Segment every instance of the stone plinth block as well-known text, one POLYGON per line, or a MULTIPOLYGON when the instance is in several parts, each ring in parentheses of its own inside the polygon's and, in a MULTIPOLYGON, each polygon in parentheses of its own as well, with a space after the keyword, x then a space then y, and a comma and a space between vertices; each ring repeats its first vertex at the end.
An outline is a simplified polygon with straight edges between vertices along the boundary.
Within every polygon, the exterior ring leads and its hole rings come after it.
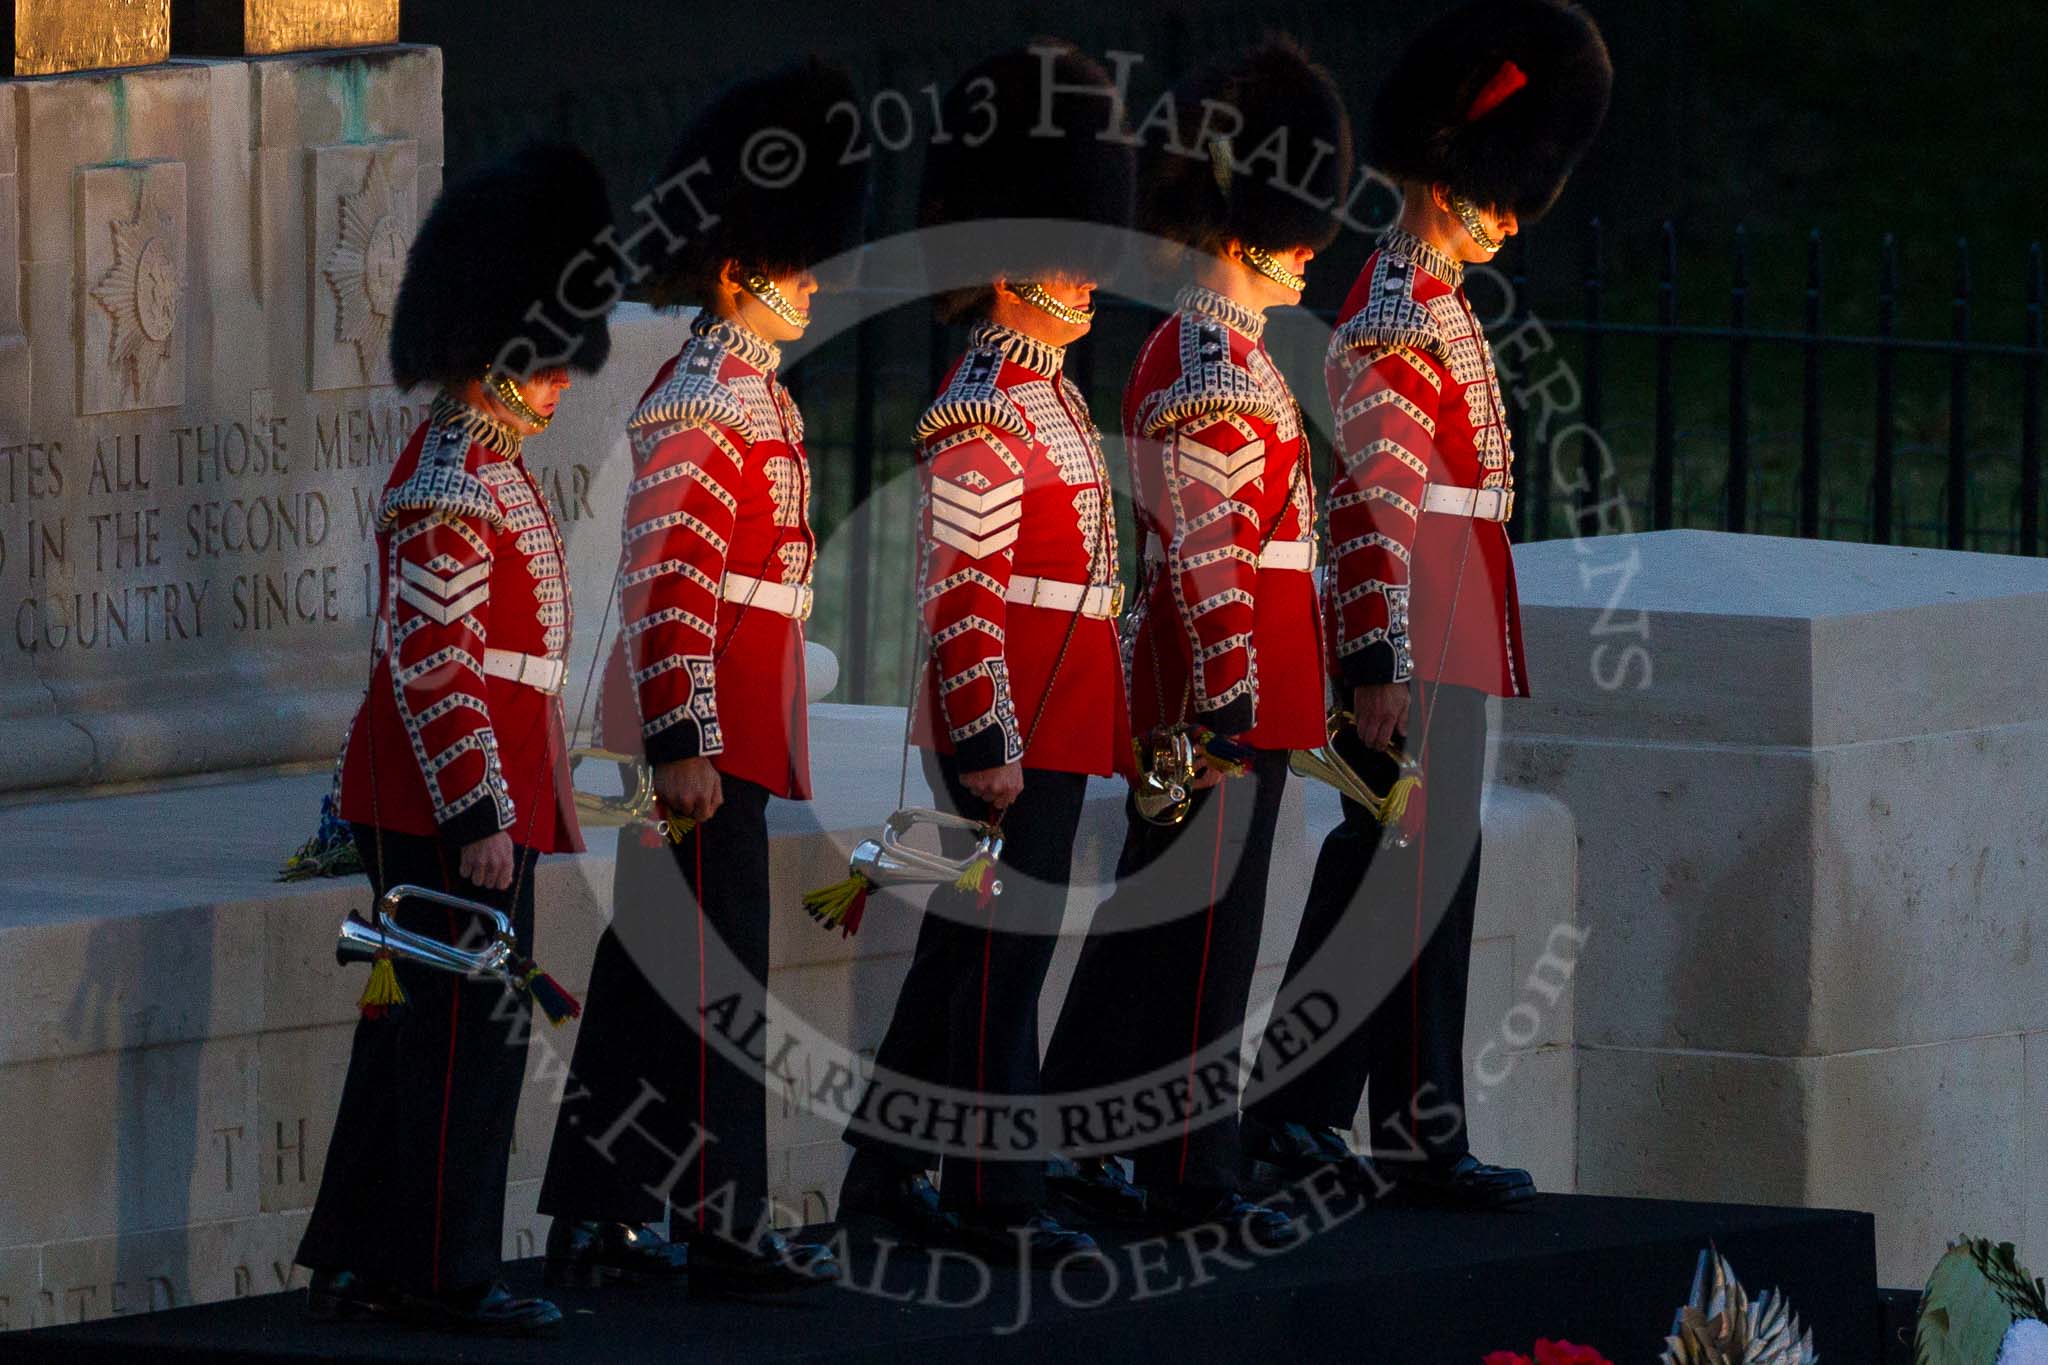
POLYGON ((2048 563, 2011 557, 1689 532, 1524 546, 1517 554, 1537 697, 1503 706, 1502 779, 1555 794, 1573 809, 1582 838, 1581 923, 1589 931, 1578 1020, 1581 1042, 1812 1055, 2048 1028, 2048 1001, 2030 952, 2048 896, 2048 798, 2025 779, 2048 754, 2048 563))
POLYGON ((1893 1283, 1916 1280, 1955 1228, 2002 1225, 2008 1237, 2048 1172, 2021 1158, 2016 1129, 1960 1116, 2002 1114, 2024 1082, 2017 1038, 2048 1030, 2048 999, 2031 946, 2048 928, 2048 794, 2033 777, 2048 760, 2048 562, 2012 557, 1695 532, 1669 532, 1525 546, 1516 551, 1535 698, 1503 705, 1502 780, 1551 793, 1571 808, 1580 837, 1579 925, 1587 934, 1575 982, 1581 1048, 1580 1165, 1588 1189, 1639 1194, 1805 1200, 1877 1210, 1880 1259, 1893 1283), (1972 1159, 1950 1149, 1971 1126, 2015 1147, 1972 1159))
POLYGON ((392 44, 364 49, 320 52, 253 61, 247 65, 254 82, 259 147, 301 148, 364 142, 384 138, 412 138, 420 142, 420 165, 438 170, 442 163, 441 54, 438 48, 412 44, 392 44))
POLYGON ((417 144, 395 141, 379 145, 312 148, 311 152, 312 233, 310 335, 310 388, 323 390, 389 383, 389 332, 392 315, 416 221, 417 144))
POLYGON ((1580 1184, 1586 1193, 1865 1209, 1877 1214, 1879 1283, 1905 1285, 1920 1281, 1958 1230, 1987 1228, 2002 1240, 2036 1236, 2026 1222, 2026 1194, 2039 1186, 2039 1167, 2024 1138, 2024 1040, 2011 1036, 1805 1059, 1590 1047, 1580 1051, 1580 1184))

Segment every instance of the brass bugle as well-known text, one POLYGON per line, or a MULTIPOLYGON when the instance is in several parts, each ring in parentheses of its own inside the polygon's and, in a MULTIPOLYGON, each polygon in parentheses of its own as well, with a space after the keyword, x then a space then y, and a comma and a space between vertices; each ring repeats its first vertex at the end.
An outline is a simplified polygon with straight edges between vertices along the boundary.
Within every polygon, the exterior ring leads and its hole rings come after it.
POLYGON ((492 906, 410 884, 392 886, 381 898, 371 921, 350 912, 340 927, 335 951, 338 964, 371 963, 380 952, 456 975, 491 975, 517 991, 526 987, 511 971, 515 943, 509 918, 492 906), (399 905, 415 899, 461 911, 484 921, 490 933, 485 943, 471 950, 401 927, 394 918, 399 905))
POLYGON ((637 825, 662 826, 651 767, 642 757, 591 746, 572 749, 569 756, 571 767, 585 759, 609 762, 631 767, 634 776, 632 790, 617 796, 602 795, 578 789, 574 791, 574 804, 580 823, 594 828, 616 828, 637 825))
POLYGON ((1390 825, 1400 820, 1410 793, 1422 782, 1420 765, 1392 744, 1379 749, 1397 762, 1398 776, 1386 793, 1376 792, 1337 749, 1336 740, 1355 719, 1349 711, 1337 710, 1327 717, 1325 744, 1312 750, 1294 750, 1288 763, 1293 774, 1323 782, 1368 811, 1381 825, 1390 825))
POLYGON ((1185 820, 1192 808, 1194 785, 1197 775, 1193 737, 1185 727, 1174 727, 1165 732, 1152 750, 1150 762, 1133 787, 1133 802, 1141 817, 1156 825, 1173 826, 1185 820))
MULTIPOLYGON (((955 882, 976 862, 997 863, 1005 846, 1002 833, 980 821, 927 808, 904 808, 889 816, 878 838, 861 841, 849 854, 849 871, 867 879, 874 886, 932 885, 955 882), (978 836, 975 845, 964 857, 952 858, 905 843, 906 836, 918 826, 975 831, 978 836)), ((990 894, 1002 893, 999 879, 990 884, 990 894)))

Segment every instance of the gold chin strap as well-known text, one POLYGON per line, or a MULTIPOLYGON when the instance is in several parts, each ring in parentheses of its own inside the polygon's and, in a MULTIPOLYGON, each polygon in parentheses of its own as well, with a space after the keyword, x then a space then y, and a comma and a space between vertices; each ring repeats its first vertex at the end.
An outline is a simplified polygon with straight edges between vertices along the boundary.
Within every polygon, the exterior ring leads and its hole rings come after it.
POLYGON ((1451 207, 1474 242, 1489 254, 1497 253, 1504 246, 1504 241, 1489 232, 1474 205, 1462 196, 1452 195, 1451 207))
POLYGON ((543 414, 530 405, 513 376, 487 371, 485 377, 487 385, 500 402, 519 419, 539 430, 544 430, 551 422, 553 414, 543 414))
POLYGON ((744 288, 779 318, 794 327, 804 328, 809 325, 810 315, 807 311, 799 309, 775 283, 759 271, 747 275, 743 283, 744 288))
POLYGON ((1066 303, 1058 299, 1036 281, 1015 283, 1012 287, 1020 298, 1062 322, 1076 326, 1090 324, 1095 312, 1094 307, 1081 308, 1066 303))
POLYGON ((1244 261, 1259 273, 1283 287, 1298 293, 1304 291, 1307 283, 1305 275, 1299 274, 1288 269, 1264 249, 1253 245, 1244 245, 1241 250, 1244 261))

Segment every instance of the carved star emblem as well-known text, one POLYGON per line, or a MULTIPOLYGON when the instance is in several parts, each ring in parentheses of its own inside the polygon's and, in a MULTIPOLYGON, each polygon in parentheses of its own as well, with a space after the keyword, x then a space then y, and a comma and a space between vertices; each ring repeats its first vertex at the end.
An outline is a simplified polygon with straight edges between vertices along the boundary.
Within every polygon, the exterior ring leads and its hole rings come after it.
POLYGON ((169 355, 170 340, 177 326, 180 298, 180 252, 174 218, 151 194, 142 195, 133 220, 111 223, 116 261, 88 293, 112 319, 108 359, 130 394, 139 399, 150 390, 169 355))
POLYGON ((323 275, 337 299, 335 341, 354 344, 365 379, 373 374, 383 356, 408 247, 409 226, 396 209, 394 191, 382 157, 372 157, 361 188, 338 199, 339 238, 323 264, 323 275))

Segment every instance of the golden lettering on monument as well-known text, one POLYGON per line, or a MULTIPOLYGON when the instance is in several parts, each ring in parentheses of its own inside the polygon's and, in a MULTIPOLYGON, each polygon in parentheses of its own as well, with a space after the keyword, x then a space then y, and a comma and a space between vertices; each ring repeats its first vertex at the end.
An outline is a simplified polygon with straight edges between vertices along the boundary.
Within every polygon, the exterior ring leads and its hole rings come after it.
POLYGON ((141 66, 165 61, 170 51, 170 0, 0 0, 0 7, 11 9, 11 75, 36 76, 91 69, 141 66))

